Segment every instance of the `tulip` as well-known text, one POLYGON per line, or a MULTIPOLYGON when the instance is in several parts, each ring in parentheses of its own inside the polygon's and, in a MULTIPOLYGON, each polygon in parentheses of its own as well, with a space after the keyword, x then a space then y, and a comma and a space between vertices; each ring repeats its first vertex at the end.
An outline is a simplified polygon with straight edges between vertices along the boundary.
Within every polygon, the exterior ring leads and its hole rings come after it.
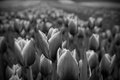
MULTIPOLYGON (((39 30, 36 34, 35 32, 35 36, 36 46, 37 48, 40 52, 41 53, 45 55, 45 57, 49 58, 49 46, 48 41, 46 36, 43 32, 39 30)), ((40 55, 42 54, 37 53, 40 55)))
POLYGON ((102 27, 103 18, 102 17, 98 17, 95 21, 95 26, 102 27))
POLYGON ((109 30, 106 30, 106 35, 109 40, 112 36, 111 30, 107 29, 109 30))
POLYGON ((14 26, 15 24, 14 28, 17 33, 18 31, 18 33, 22 31, 23 27, 23 25, 22 27, 19 19, 15 19, 15 23, 14 26))
POLYGON ((90 29, 93 29, 95 25, 95 18, 91 17, 90 17, 88 21, 88 25, 90 29))
POLYGON ((73 36, 77 33, 78 27, 77 28, 77 23, 75 23, 75 22, 71 20, 70 22, 69 20, 68 27, 69 31, 73 36))
POLYGON ((21 51, 22 51, 27 42, 27 40, 21 39, 18 41, 19 47, 20 45, 21 51))
POLYGON ((100 69, 101 70, 103 75, 104 75, 104 77, 110 74, 113 68, 116 57, 116 55, 110 56, 109 54, 105 54, 102 59, 99 65, 100 69))
POLYGON ((15 55, 18 60, 18 62, 22 65, 24 65, 23 57, 22 56, 21 49, 18 43, 16 41, 14 44, 14 49, 15 55))
POLYGON ((35 54, 34 41, 33 39, 32 39, 28 41, 24 47, 22 51, 22 55, 25 63, 25 66, 29 66, 33 64, 35 60, 35 54))
POLYGON ((97 33, 99 33, 101 29, 102 28, 100 28, 96 26, 94 28, 94 32, 97 33))
POLYGON ((56 28, 50 28, 47 36, 49 40, 56 32, 58 32, 58 29, 56 28))
POLYGON ((88 62, 90 66, 91 70, 93 70, 96 66, 97 68, 97 66, 99 63, 98 59, 98 55, 92 50, 86 52, 88 62))
POLYGON ((57 73, 59 77, 60 80, 77 80, 79 75, 79 71, 78 64, 75 59, 72 55, 70 51, 66 50, 62 51, 64 52, 57 54, 59 55, 58 59, 59 57, 57 64, 57 73), (61 57, 60 55, 61 53, 61 57))
POLYGON ((89 48, 93 50, 97 50, 99 47, 99 35, 97 34, 93 34, 89 39, 89 48))
POLYGON ((114 37, 115 35, 115 34, 120 32, 120 29, 118 25, 115 25, 112 29, 112 33, 114 37))
POLYGON ((16 75, 17 74, 20 78, 21 76, 21 70, 22 70, 20 66, 17 64, 15 66, 14 64, 12 68, 11 68, 8 66, 7 65, 6 72, 6 79, 9 79, 12 75, 16 75))
POLYGON ((42 54, 40 58, 40 62, 39 66, 41 74, 45 76, 47 76, 51 74, 52 72, 52 61, 48 59, 42 54))
POLYGON ((30 22, 28 21, 23 21, 24 28, 26 32, 29 31, 30 27, 30 22))
POLYGON ((60 31, 56 33, 49 39, 49 50, 50 58, 53 62, 56 58, 56 55, 58 54, 56 54, 58 49, 62 44, 62 35, 60 31))

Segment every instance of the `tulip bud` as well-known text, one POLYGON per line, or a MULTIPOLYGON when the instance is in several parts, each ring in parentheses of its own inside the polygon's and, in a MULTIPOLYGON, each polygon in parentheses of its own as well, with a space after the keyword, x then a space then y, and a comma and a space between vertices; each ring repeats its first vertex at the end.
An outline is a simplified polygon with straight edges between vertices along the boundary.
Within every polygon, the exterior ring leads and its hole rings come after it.
POLYGON ((52 60, 53 62, 56 58, 56 55, 58 54, 56 54, 59 47, 61 47, 62 43, 62 36, 61 32, 58 32, 54 34, 49 40, 49 49, 50 57, 52 60))
POLYGON ((25 66, 29 66, 33 64, 35 60, 35 54, 34 41, 33 39, 32 39, 28 41, 24 47, 22 51, 23 58, 25 63, 25 66))
POLYGON ((91 70, 93 70, 99 63, 98 59, 98 55, 92 50, 91 51, 87 51, 86 53, 88 62, 90 66, 91 70))
POLYGON ((112 58, 109 54, 105 54, 102 59, 99 66, 101 70, 103 75, 105 76, 109 75, 113 68, 115 59, 115 56, 112 56, 112 58))
POLYGON ((102 27, 102 23, 103 19, 102 17, 98 17, 95 21, 95 26, 102 27))
POLYGON ((19 63, 22 65, 24 65, 23 57, 22 56, 22 52, 21 54, 22 51, 18 43, 16 42, 14 43, 14 47, 16 58, 17 58, 19 63))
POLYGON ((57 32, 58 32, 58 29, 56 28, 50 28, 47 36, 48 36, 48 40, 49 39, 57 32))
POLYGON ((106 30, 106 34, 107 38, 111 38, 112 36, 112 34, 110 30, 108 30, 110 29, 106 30))
POLYGON ((118 25, 115 25, 112 30, 112 33, 114 37, 116 33, 119 33, 120 29, 118 25))
POLYGON ((59 58, 58 60, 57 67, 57 73, 58 75, 60 80, 77 80, 79 75, 79 71, 78 64, 73 57, 70 51, 66 50, 65 50, 59 58))
POLYGON ((69 21, 68 26, 69 31, 73 36, 77 33, 78 27, 77 28, 77 23, 76 23, 73 21, 69 21))
POLYGON ((40 58, 40 66, 39 64, 40 71, 42 75, 47 76, 52 73, 52 61, 48 59, 42 54, 40 58))
POLYGON ((39 51, 42 52, 43 55, 44 53, 45 57, 49 58, 49 46, 48 41, 46 36, 43 32, 39 30, 36 34, 35 32, 35 37, 36 45, 39 51))
POLYGON ((92 50, 97 50, 99 47, 99 35, 97 34, 93 34, 89 39, 89 48, 92 50))
POLYGON ((95 18, 91 17, 90 17, 88 21, 89 28, 92 29, 94 28, 95 24, 95 18))

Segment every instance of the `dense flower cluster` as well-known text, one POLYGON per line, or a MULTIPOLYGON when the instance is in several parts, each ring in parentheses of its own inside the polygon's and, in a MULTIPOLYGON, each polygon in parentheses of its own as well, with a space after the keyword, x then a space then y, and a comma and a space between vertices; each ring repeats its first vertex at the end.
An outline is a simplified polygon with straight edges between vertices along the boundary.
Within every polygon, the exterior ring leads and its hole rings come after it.
POLYGON ((91 17, 86 21, 81 20, 78 16, 74 14, 75 13, 70 14, 58 9, 52 8, 42 12, 41 10, 35 8, 17 12, 0 12, 0 67, 0 80, 120 80, 119 74, 120 76, 120 30, 118 25, 116 25, 111 29, 113 30, 108 29, 104 30, 102 27, 103 22, 102 24, 103 19, 102 17, 98 17, 98 18, 91 17))

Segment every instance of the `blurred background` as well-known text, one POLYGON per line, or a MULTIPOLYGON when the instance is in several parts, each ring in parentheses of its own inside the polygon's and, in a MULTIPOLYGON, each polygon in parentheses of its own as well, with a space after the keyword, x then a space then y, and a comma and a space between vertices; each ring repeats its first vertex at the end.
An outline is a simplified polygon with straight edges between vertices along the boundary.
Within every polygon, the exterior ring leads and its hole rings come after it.
POLYGON ((44 7, 48 6, 57 8, 67 11, 65 12, 73 13, 77 14, 79 17, 80 18, 84 20, 88 20, 88 19, 90 16, 95 17, 99 17, 99 16, 104 18, 104 23, 105 23, 104 27, 111 27, 115 24, 116 24, 120 25, 120 19, 119 21, 120 13, 120 0, 1 0, 0 3, 0 10, 9 11, 18 11, 23 10, 27 8, 36 7, 42 8, 43 7, 45 9, 44 7), (108 23, 110 24, 107 24, 108 23))

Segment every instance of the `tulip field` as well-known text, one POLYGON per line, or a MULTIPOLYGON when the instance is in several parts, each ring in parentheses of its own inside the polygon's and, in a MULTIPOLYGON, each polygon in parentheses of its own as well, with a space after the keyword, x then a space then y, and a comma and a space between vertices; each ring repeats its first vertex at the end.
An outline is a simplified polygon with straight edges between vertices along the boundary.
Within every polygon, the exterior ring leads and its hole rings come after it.
POLYGON ((112 25, 112 27, 110 28, 104 28, 105 25, 111 23, 104 22, 104 18, 99 16, 98 17, 90 16, 84 20, 79 17, 84 17, 76 13, 72 13, 63 9, 61 9, 50 7, 46 6, 48 7, 40 8, 28 8, 24 10, 6 12, 8 11, 1 11, 0 14, 0 80, 120 80, 120 25, 118 24, 112 25))

